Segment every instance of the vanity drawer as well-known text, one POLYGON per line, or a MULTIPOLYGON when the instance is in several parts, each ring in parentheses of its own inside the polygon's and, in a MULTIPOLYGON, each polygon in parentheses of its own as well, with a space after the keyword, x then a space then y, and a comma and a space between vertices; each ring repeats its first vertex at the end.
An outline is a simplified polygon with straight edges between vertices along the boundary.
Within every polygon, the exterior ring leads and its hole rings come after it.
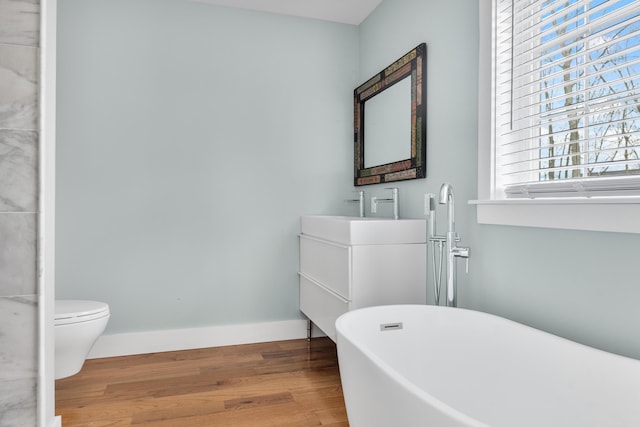
POLYGON ((335 326, 335 322, 339 316, 349 311, 349 302, 329 291, 300 272, 299 276, 300 290, 300 310, 310 319, 326 334, 335 342, 337 338, 335 326))
POLYGON ((305 235, 300 235, 300 270, 303 274, 347 300, 351 300, 351 247, 310 237, 305 235))

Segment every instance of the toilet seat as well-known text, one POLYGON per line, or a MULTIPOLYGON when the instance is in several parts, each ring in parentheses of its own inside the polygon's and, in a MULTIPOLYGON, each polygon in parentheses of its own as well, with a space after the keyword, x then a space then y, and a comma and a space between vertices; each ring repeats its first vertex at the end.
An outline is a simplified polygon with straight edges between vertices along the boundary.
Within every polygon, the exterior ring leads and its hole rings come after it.
POLYGON ((105 303, 96 301, 80 300, 55 300, 55 319, 54 326, 61 325, 80 323, 98 319, 109 316, 109 306, 105 303))

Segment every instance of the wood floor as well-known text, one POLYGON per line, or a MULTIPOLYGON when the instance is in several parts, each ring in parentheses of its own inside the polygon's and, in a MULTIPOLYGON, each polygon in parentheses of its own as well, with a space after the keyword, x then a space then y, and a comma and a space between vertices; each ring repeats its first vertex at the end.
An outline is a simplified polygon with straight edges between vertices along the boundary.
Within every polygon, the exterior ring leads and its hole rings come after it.
POLYGON ((178 427, 221 426, 348 426, 338 369, 335 344, 329 338, 313 338, 310 343, 305 340, 296 340, 110 358, 88 360, 79 374, 56 382, 56 414, 62 416, 63 427, 174 426, 178 427))

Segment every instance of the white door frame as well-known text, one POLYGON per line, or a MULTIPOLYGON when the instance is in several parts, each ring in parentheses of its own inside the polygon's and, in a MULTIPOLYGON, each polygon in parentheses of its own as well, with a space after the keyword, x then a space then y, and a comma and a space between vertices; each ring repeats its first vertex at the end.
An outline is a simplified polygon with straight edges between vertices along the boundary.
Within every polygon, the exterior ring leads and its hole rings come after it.
POLYGON ((57 0, 42 0, 40 6, 40 46, 39 141, 39 163, 38 254, 38 362, 37 425, 41 427, 53 427, 61 425, 60 417, 55 417, 55 361, 54 356, 55 348, 54 333, 55 299, 55 147, 56 125, 56 56, 57 0))

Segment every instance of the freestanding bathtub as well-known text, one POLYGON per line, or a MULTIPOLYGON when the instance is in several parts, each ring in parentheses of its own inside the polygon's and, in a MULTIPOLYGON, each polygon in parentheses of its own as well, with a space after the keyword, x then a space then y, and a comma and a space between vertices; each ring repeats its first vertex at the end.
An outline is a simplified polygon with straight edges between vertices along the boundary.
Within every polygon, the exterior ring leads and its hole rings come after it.
POLYGON ((597 350, 493 315, 464 309, 419 305, 397 305, 365 308, 344 314, 336 321, 338 358, 350 427, 426 426, 433 427, 640 427, 640 361, 597 350))

